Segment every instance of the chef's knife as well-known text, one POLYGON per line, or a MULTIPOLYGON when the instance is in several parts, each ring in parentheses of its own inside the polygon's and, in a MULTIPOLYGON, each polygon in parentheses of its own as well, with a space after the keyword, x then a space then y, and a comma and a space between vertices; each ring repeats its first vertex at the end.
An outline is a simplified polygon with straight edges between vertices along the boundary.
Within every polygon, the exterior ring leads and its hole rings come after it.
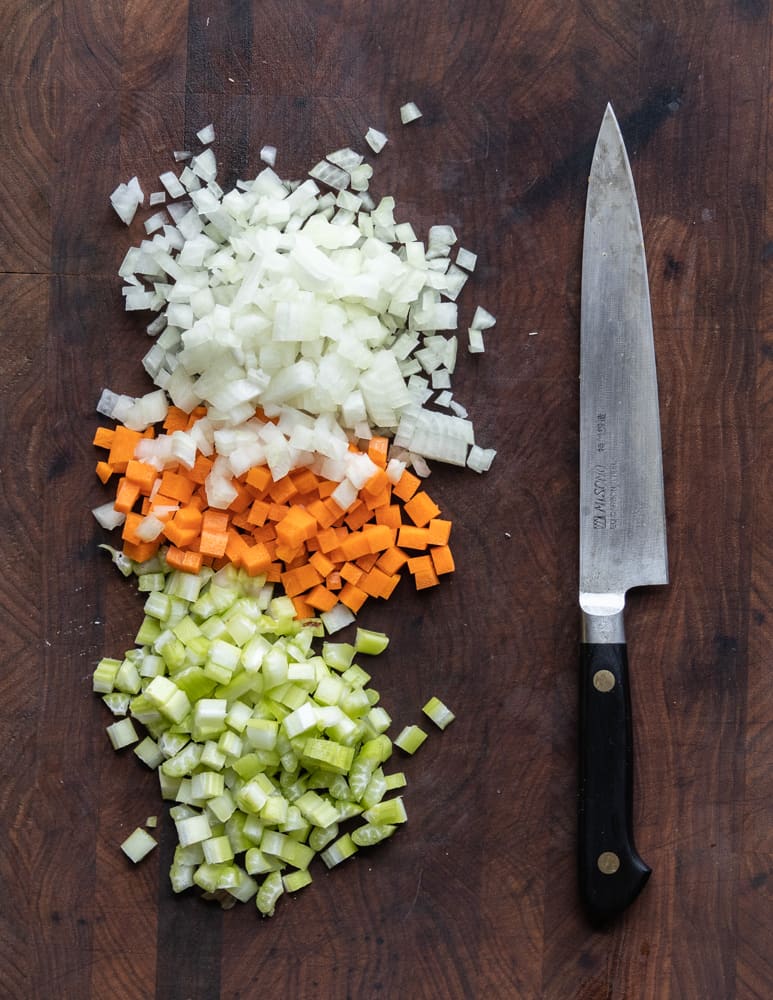
POLYGON ((605 920, 623 911, 640 892, 652 872, 635 850, 632 827, 633 751, 628 671, 623 616, 626 592, 633 587, 668 583, 664 497, 656 369, 646 261, 637 199, 624 142, 613 109, 608 105, 597 137, 588 186, 582 264, 580 388, 580 601, 583 628, 581 658, 579 828, 579 873, 581 897, 591 917, 605 920))

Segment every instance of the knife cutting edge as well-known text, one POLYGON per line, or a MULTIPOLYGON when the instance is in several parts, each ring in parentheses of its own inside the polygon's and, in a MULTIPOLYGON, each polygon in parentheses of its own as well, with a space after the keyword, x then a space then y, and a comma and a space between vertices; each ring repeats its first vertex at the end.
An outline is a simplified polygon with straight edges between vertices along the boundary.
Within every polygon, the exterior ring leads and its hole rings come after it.
POLYGON ((623 138, 612 108, 608 105, 599 131, 588 184, 582 263, 580 377, 580 603, 582 621, 580 713, 579 876, 581 898, 591 918, 606 920, 619 914, 636 898, 652 872, 635 850, 633 834, 633 744, 627 656, 623 618, 626 592, 633 587, 668 583, 665 513, 656 368, 646 261, 637 197, 623 138))

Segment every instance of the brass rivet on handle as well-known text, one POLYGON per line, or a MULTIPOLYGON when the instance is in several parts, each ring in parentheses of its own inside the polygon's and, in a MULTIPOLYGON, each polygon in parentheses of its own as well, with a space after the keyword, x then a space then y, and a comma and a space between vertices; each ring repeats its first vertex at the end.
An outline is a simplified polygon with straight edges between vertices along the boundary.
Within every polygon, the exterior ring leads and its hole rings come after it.
POLYGON ((592 678, 592 682, 595 689, 602 693, 606 693, 612 690, 615 685, 615 678, 612 672, 606 669, 602 669, 595 672, 592 678))
POLYGON ((607 851, 600 854, 597 860, 597 865, 600 871, 606 875, 612 875, 616 873, 620 867, 620 860, 617 854, 611 851, 607 851))

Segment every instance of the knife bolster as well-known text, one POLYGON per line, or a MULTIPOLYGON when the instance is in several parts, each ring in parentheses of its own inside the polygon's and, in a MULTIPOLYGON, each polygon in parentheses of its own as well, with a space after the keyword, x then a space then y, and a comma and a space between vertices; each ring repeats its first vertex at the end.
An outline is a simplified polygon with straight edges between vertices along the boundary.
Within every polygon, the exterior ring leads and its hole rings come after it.
POLYGON ((582 612, 582 639, 583 643, 596 644, 625 643, 625 636, 623 616, 624 599, 616 595, 580 595, 580 604, 582 612))

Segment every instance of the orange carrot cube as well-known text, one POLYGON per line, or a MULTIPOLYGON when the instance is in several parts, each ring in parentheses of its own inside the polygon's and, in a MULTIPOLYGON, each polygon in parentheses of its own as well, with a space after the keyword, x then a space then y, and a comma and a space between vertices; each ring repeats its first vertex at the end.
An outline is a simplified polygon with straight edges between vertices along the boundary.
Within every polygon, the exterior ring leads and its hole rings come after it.
POLYGON ((409 500, 404 505, 404 509, 415 525, 419 527, 425 527, 434 518, 440 513, 440 509, 429 496, 425 491, 419 491, 409 500))
POLYGON ((449 545, 436 546, 430 548, 430 554, 435 572, 439 575, 454 572, 455 564, 449 545))

